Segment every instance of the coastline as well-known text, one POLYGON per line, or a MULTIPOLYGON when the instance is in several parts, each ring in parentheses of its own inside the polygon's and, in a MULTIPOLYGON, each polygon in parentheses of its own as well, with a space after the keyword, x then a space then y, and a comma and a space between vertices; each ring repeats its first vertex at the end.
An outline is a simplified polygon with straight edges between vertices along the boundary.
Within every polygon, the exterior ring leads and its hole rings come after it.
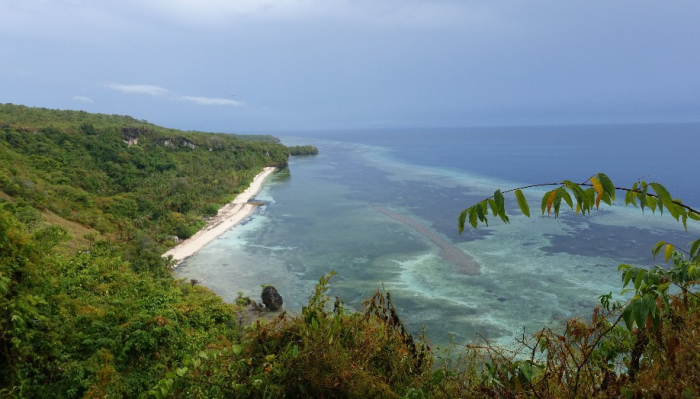
POLYGON ((175 268, 188 258, 229 229, 236 225, 253 212, 255 205, 247 202, 262 189, 264 180, 277 169, 273 167, 265 167, 262 172, 256 175, 249 187, 243 192, 236 196, 233 201, 220 208, 217 215, 207 222, 207 225, 194 235, 169 250, 162 255, 164 257, 172 256, 175 263, 172 267, 175 268))

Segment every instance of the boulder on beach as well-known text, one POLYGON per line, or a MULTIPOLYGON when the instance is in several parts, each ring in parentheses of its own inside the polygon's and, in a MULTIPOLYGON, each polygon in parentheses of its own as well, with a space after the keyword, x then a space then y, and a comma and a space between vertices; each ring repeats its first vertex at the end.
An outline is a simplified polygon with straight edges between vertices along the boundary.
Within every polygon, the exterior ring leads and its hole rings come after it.
POLYGON ((262 301, 266 308, 271 311, 277 311, 282 307, 283 303, 283 299, 274 286, 266 286, 263 290, 261 296, 262 301))

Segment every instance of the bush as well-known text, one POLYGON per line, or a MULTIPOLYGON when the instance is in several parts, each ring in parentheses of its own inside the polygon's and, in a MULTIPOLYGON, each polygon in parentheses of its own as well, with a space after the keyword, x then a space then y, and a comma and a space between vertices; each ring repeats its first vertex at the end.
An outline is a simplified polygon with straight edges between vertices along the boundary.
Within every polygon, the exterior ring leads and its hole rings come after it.
POLYGON ((198 395, 223 397, 235 395, 239 397, 397 397, 413 389, 414 394, 431 379, 433 358, 430 345, 423 337, 417 341, 407 332, 401 322, 388 294, 378 293, 365 303, 364 313, 349 311, 337 297, 331 310, 328 305, 331 300, 326 294, 332 273, 321 278, 314 293, 300 315, 293 317, 283 314, 268 323, 259 320, 250 328, 241 345, 233 345, 225 350, 214 350, 184 361, 184 368, 164 380, 151 393, 156 395, 173 392, 177 397, 198 395))

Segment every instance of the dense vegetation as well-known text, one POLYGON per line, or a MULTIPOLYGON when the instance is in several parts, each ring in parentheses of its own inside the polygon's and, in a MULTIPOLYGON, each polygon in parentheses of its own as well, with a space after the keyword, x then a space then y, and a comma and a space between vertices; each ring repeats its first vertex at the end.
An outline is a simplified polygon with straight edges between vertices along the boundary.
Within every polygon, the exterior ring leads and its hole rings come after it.
POLYGON ((89 114, 82 112, 48 110, 3 104, 0 112, 0 191, 41 211, 90 229, 74 239, 85 241, 84 234, 92 234, 96 238, 109 238, 130 245, 129 260, 143 264, 143 250, 158 256, 178 239, 187 238, 203 226, 202 215, 214 215, 219 207, 232 199, 238 189, 244 189, 263 166, 286 166, 289 151, 269 136, 257 136, 245 140, 240 136, 187 132, 165 129, 123 116, 89 114))
POLYGON ((317 155, 318 153, 318 149, 313 146, 308 145, 304 146, 292 146, 288 147, 289 151, 290 151, 290 155, 294 156, 311 155, 317 155))
MULTIPOLYGON (((696 287, 700 281, 700 238, 688 243, 688 248, 664 241, 658 242, 651 250, 655 257, 662 253, 667 265, 644 269, 621 264, 618 268, 622 275, 623 292, 633 293, 629 301, 613 301, 612 293, 600 296, 600 306, 595 308, 589 322, 578 319, 566 320, 563 330, 543 329, 532 337, 523 338, 517 350, 507 351, 485 345, 480 348, 490 355, 483 374, 490 380, 488 392, 498 396, 567 397, 699 397, 700 390, 700 296, 696 287)), ((618 190, 625 191, 624 204, 655 212, 666 213, 687 227, 688 221, 700 221, 700 212, 673 198, 664 186, 656 182, 637 181, 629 188, 618 188, 604 173, 598 173, 580 184, 568 180, 531 186, 557 186, 542 196, 540 203, 541 214, 558 216, 563 204, 584 215, 599 207, 602 202, 611 206, 618 190)), ((492 196, 462 211, 458 219, 460 234, 467 223, 476 229, 480 223, 488 224, 489 213, 508 224, 504 193, 514 192, 520 212, 530 217, 530 208, 521 188, 504 191, 496 190, 492 196)))
POLYGON ((204 224, 203 217, 211 215, 243 189, 264 166, 286 166, 288 149, 269 136, 250 137, 177 131, 158 127, 129 117, 31 108, 7 104, 0 107, 0 386, 3 393, 27 397, 77 397, 102 393, 132 397, 147 390, 182 356, 231 338, 237 330, 236 310, 205 289, 173 281, 162 253, 179 239, 188 237, 204 224))
MULTIPOLYGON (((592 311, 591 320, 569 319, 558 328, 548 327, 508 348, 495 347, 484 341, 438 353, 424 336, 412 337, 405 329, 388 293, 378 292, 358 312, 347 309, 340 299, 326 295, 332 273, 322 278, 299 316, 284 315, 245 326, 239 305, 223 303, 219 297, 192 282, 174 281, 161 254, 178 239, 189 236, 222 204, 231 199, 264 166, 285 166, 290 151, 268 136, 248 137, 169 130, 127 117, 1 105, 0 116, 0 397, 391 397, 697 397, 700 393, 700 299, 697 292, 699 240, 686 252, 664 241, 653 248, 669 265, 646 270, 620 265, 624 285, 634 294, 628 302, 615 301, 610 294, 601 296, 601 305, 592 311)), ((601 173, 582 185, 566 181, 543 197, 541 212, 558 214, 563 203, 588 214, 601 203, 614 201, 615 186, 601 173)), ((663 186, 641 182, 627 191, 625 203, 667 212, 684 224, 699 218, 697 212, 672 199, 663 186)), ((497 191, 494 196, 465 210, 459 218, 460 228, 488 221, 489 214, 508 222, 503 192, 497 191)), ((514 190, 521 211, 529 216, 530 209, 521 190, 514 190)))

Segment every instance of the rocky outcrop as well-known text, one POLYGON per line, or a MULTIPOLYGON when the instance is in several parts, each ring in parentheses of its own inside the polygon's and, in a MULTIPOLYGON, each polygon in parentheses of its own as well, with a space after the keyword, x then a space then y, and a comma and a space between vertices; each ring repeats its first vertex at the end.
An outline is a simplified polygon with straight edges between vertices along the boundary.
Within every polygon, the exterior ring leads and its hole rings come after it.
POLYGON ((266 286, 263 290, 261 296, 262 301, 266 308, 271 311, 277 311, 282 307, 283 303, 283 299, 274 286, 266 286))

